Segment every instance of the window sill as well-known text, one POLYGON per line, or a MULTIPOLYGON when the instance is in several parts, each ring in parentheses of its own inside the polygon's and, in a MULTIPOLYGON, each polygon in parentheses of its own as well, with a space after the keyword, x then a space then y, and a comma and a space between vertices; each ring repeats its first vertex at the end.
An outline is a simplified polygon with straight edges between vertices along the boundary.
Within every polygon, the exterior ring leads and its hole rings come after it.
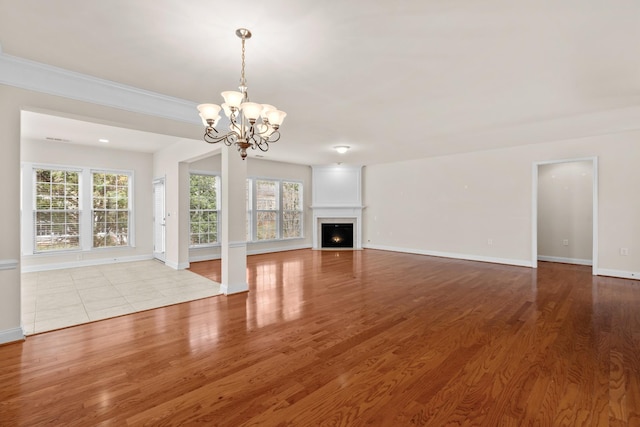
POLYGON ((193 245, 189 246, 189 250, 199 250, 204 249, 217 248, 221 247, 221 243, 215 243, 211 244, 193 245))

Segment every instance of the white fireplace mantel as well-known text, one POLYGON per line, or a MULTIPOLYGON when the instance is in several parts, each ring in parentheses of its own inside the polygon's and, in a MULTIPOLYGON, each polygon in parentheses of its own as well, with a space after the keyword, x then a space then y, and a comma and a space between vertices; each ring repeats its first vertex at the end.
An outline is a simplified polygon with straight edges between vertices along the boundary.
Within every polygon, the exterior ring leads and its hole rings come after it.
POLYGON ((313 206, 313 249, 322 249, 321 244, 321 225, 324 223, 350 223, 354 225, 354 245, 353 249, 362 249, 362 212, 363 206, 353 207, 317 207, 313 206))

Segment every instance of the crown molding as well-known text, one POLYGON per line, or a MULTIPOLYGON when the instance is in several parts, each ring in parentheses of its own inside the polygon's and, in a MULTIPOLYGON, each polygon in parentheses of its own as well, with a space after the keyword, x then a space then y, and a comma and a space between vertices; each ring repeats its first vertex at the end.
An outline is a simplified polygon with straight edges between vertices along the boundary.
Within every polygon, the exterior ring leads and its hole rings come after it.
POLYGON ((193 124, 201 124, 200 119, 197 114, 197 103, 98 78, 37 62, 5 54, 0 49, 0 84, 105 106, 132 112, 145 114, 193 124))

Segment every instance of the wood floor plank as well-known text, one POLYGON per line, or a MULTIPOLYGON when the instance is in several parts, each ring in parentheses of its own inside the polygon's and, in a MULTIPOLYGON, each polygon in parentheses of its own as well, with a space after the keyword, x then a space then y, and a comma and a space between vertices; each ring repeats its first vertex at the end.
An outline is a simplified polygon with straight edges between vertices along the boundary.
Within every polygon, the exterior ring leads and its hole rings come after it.
MULTIPOLYGON (((0 426, 66 425, 76 426, 110 425, 304 426, 321 425, 365 426, 446 425, 511 426, 640 426, 640 282, 592 276, 590 267, 543 263, 534 269, 371 250, 337 252, 302 250, 248 257, 249 293, 214 297, 32 336, 24 342, 0 346, 0 426)), ((191 270, 220 282, 220 261, 193 263, 191 270)))

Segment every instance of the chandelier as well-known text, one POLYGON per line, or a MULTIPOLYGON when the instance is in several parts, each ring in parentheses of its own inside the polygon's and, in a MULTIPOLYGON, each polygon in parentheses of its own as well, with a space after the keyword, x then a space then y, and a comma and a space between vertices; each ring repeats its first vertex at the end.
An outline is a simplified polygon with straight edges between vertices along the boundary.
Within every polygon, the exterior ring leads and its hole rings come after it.
POLYGON ((250 102, 245 77, 245 40, 251 38, 252 34, 249 30, 241 28, 236 30, 236 34, 242 41, 242 64, 239 91, 227 91, 220 93, 225 101, 221 106, 214 104, 200 104, 197 108, 205 126, 204 141, 211 144, 221 142, 228 146, 236 145, 243 160, 247 157, 247 148, 257 149, 266 152, 269 148, 269 143, 277 142, 280 138, 279 129, 287 113, 277 109, 273 105, 250 102), (229 132, 221 135, 215 127, 221 118, 219 110, 223 110, 230 122, 229 132))

